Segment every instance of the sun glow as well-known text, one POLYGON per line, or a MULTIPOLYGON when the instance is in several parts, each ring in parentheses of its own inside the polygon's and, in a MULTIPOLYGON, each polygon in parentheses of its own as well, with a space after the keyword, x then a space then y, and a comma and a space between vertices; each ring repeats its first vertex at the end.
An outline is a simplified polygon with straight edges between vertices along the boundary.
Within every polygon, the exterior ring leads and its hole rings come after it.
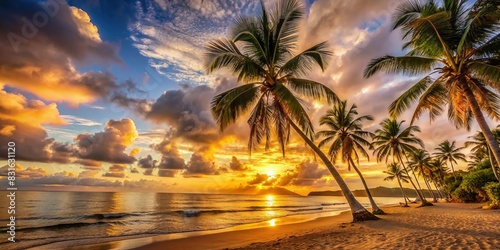
POLYGON ((276 219, 272 219, 268 221, 269 225, 269 226, 273 227, 276 226, 276 219))
POLYGON ((268 178, 268 180, 274 178, 275 178, 275 174, 274 170, 268 170, 266 174, 267 174, 268 178))

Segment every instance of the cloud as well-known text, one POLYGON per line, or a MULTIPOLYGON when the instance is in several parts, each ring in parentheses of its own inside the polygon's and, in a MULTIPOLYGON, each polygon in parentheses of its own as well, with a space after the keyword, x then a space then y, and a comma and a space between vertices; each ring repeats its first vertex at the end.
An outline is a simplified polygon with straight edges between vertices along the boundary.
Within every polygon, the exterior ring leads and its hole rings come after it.
MULTIPOLYGON (((21 164, 17 163, 15 165, 15 170, 16 178, 38 178, 43 177, 48 175, 48 174, 47 170, 43 169, 44 168, 32 167, 24 168, 21 164)), ((9 167, 10 166, 6 165, 0 168, 0 176, 8 176, 9 168, 9 167)))
POLYGON ((250 169, 240 161, 237 157, 233 156, 232 155, 231 162, 229 164, 229 168, 234 171, 246 171, 250 169))
POLYGON ((158 175, 164 177, 173 177, 178 172, 186 168, 186 165, 184 160, 179 153, 178 149, 175 143, 167 138, 165 138, 162 142, 153 146, 154 149, 162 155, 161 159, 158 165, 158 175))
POLYGON ((144 175, 152 175, 153 170, 156 166, 157 161, 155 160, 153 160, 152 156, 148 154, 147 157, 140 158, 138 161, 138 167, 140 168, 145 168, 144 175))
POLYGON ((211 175, 220 175, 220 169, 216 167, 214 162, 213 155, 205 151, 201 150, 192 154, 190 160, 187 164, 183 173, 184 176, 190 176, 211 175))
POLYGON ((125 118, 121 120, 110 120, 106 123, 104 131, 93 134, 85 133, 87 134, 81 134, 76 137, 77 154, 79 158, 87 160, 100 161, 121 164, 133 163, 136 159, 128 154, 125 153, 126 148, 132 145, 134 140, 138 135, 134 122, 131 119, 125 118))
POLYGON ((87 126, 98 126, 102 125, 101 123, 97 122, 87 119, 71 115, 61 115, 60 117, 70 124, 74 125, 87 126))
POLYGON ((264 174, 256 173, 254 178, 249 181, 248 182, 249 185, 257 185, 263 183, 267 180, 268 180, 269 176, 266 174, 264 174))
POLYGON ((215 93, 213 89, 205 85, 191 87, 184 85, 182 89, 165 91, 155 102, 151 107, 150 112, 145 116, 149 119, 157 123, 162 123, 170 125, 173 129, 174 137, 179 137, 190 142, 201 143, 209 143, 221 138, 216 128, 215 123, 209 110, 211 100, 215 93))
POLYGON ((0 30, 2 34, 7 34, 7 39, 0 40, 0 81, 11 87, 29 92, 39 97, 50 101, 65 102, 76 105, 93 101, 97 98, 106 96, 120 86, 109 73, 92 71, 81 73, 76 70, 75 66, 85 66, 91 63, 107 64, 112 63, 122 63, 117 54, 117 47, 101 40, 97 27, 91 23, 89 16, 85 11, 68 5, 62 1, 49 0, 44 2, 32 1, 16 1, 3 4, 5 12, 0 23, 0 30))
POLYGON ((226 0, 204 1, 195 0, 185 1, 177 0, 173 1, 160 0, 153 2, 137 2, 136 22, 130 25, 131 38, 135 46, 143 56, 149 58, 149 64, 160 73, 176 81, 186 83, 206 83, 212 81, 213 77, 204 74, 202 54, 206 42, 225 33, 231 21, 238 14, 242 12, 251 12, 257 10, 259 2, 254 0, 234 1, 226 0))
POLYGON ((68 123, 60 114, 55 103, 47 104, 39 100, 29 100, 24 96, 20 94, 10 93, 4 90, 4 86, 0 84, 0 119, 10 120, 14 122, 29 124, 36 126, 41 126, 42 124, 59 125, 64 125, 68 123))
POLYGON ((123 164, 114 164, 110 166, 108 172, 104 173, 103 176, 106 177, 124 178, 125 176, 125 172, 126 166, 123 164))

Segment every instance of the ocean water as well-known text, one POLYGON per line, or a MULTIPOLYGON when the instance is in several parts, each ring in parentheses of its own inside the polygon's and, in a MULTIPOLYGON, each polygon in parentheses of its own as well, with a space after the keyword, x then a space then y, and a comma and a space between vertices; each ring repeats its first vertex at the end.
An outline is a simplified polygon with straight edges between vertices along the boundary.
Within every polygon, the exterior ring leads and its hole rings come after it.
MULTIPOLYGON (((315 215, 347 210, 349 208, 343 197, 312 197, 265 195, 258 196, 246 195, 190 194, 115 192, 62 192, 18 191, 16 195, 16 240, 23 246, 33 246, 69 240, 138 235, 151 235, 210 230, 230 227, 245 224, 261 222, 283 217, 297 215, 315 215)), ((0 192, 0 249, 7 249, 14 248, 14 244, 7 242, 8 204, 7 192, 0 192)), ((379 205, 400 203, 402 198, 376 197, 375 199, 379 205)), ((357 199, 365 206, 369 206, 368 200, 365 196, 357 199)))

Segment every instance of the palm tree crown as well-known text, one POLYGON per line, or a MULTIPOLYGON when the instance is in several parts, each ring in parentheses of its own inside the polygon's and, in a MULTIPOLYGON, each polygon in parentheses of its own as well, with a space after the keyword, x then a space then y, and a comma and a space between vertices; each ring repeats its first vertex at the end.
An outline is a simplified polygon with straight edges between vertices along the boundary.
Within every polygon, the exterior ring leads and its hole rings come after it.
POLYGON ((398 178, 401 182, 408 183, 410 178, 404 171, 399 164, 393 162, 387 165, 387 170, 382 172, 388 175, 384 178, 384 181, 391 181, 398 178))
POLYGON ((413 152, 418 150, 418 146, 424 147, 423 142, 413 134, 420 131, 419 127, 415 126, 409 126, 403 130, 402 125, 405 121, 398 122, 392 119, 386 119, 380 124, 381 128, 376 130, 373 139, 372 146, 375 148, 374 153, 379 161, 385 160, 387 163, 390 155, 396 160, 402 162, 402 156, 407 152, 413 152))
POLYGON ((364 74, 367 78, 380 71, 391 73, 400 73, 411 76, 426 75, 406 91, 389 106, 389 112, 392 117, 398 117, 415 102, 417 103, 411 122, 419 118, 427 110, 431 121, 441 114, 448 107, 447 116, 458 129, 464 127, 469 130, 471 126, 471 121, 475 118, 490 145, 497 163, 500 163, 500 146, 491 133, 483 113, 496 120, 500 118, 500 108, 498 92, 500 88, 500 9, 498 0, 477 0, 473 2, 466 0, 453 0, 429 1, 410 0, 399 6, 393 20, 393 29, 401 28, 405 43, 403 48, 407 53, 402 56, 385 56, 372 60, 366 68, 364 74))
POLYGON ((466 158, 464 154, 459 152, 464 148, 461 147, 457 148, 455 144, 456 142, 454 141, 450 143, 451 142, 447 140, 439 144, 437 148, 434 149, 438 151, 439 152, 434 153, 435 156, 443 162, 449 162, 451 165, 452 172, 455 173, 454 169, 453 164, 457 164, 457 160, 467 161, 466 160, 466 158))
POLYGON ((328 152, 334 164, 340 152, 342 161, 348 163, 348 169, 351 170, 351 159, 355 161, 359 164, 360 155, 369 159, 369 156, 365 148, 370 146, 370 144, 367 140, 368 137, 373 136, 373 133, 362 130, 362 123, 365 121, 373 121, 373 117, 368 115, 356 117, 357 113, 357 107, 354 103, 349 109, 347 106, 346 101, 342 101, 327 112, 320 120, 320 125, 324 125, 328 127, 328 130, 319 131, 316 136, 325 138, 318 143, 318 148, 328 144, 331 144, 328 152))
POLYGON ((285 1, 281 0, 270 13, 263 5, 259 16, 241 16, 237 18, 230 32, 231 39, 219 39, 211 41, 206 48, 206 68, 209 73, 222 68, 228 69, 238 76, 238 80, 246 83, 216 96, 211 103, 211 111, 221 131, 234 122, 249 109, 253 107, 248 123, 251 129, 248 146, 250 151, 265 139, 268 148, 273 126, 283 153, 285 153, 285 146, 289 139, 290 129, 290 122, 295 122, 310 139, 314 138, 314 130, 310 120, 297 95, 319 99, 325 99, 331 103, 338 100, 334 92, 322 84, 314 81, 301 78, 312 70, 316 66, 324 70, 331 55, 326 43, 320 43, 297 54, 295 52, 298 35, 299 22, 304 15, 304 9, 298 0, 285 1))

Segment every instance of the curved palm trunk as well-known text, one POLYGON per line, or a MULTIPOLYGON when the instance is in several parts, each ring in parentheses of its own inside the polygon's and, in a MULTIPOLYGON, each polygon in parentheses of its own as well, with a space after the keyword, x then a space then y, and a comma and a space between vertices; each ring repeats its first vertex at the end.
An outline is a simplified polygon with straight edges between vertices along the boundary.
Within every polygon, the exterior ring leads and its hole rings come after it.
POLYGON ((456 175, 454 169, 453 163, 450 159, 450 163, 453 175, 456 180, 456 175))
POLYGON ((355 198, 345 182, 340 175, 328 158, 314 143, 314 142, 307 137, 295 123, 288 118, 289 123, 292 127, 311 148, 320 158, 324 163, 338 184, 351 209, 351 211, 353 218, 353 222, 363 221, 370 220, 375 220, 380 219, 365 209, 355 198))
POLYGON ((490 163, 491 166, 494 174, 497 180, 500 181, 500 179, 497 166, 496 165, 494 160, 493 162, 491 151, 489 147, 487 146, 488 155, 490 163))
MULTIPOLYGON (((464 78, 460 81, 462 84, 463 89, 464 87, 464 92, 468 101, 473 114, 492 152, 496 162, 499 167, 500 165, 500 147, 498 142, 493 134, 490 129, 480 108, 478 103, 474 95, 468 85, 466 83, 464 78)), ((493 168, 493 163, 492 166, 493 168)))
POLYGON ((355 170, 359 176, 365 189, 371 205, 372 207, 372 213, 375 214, 386 214, 383 210, 378 207, 373 198, 364 178, 359 170, 354 163, 351 157, 349 157, 349 160, 355 170))
POLYGON ((402 159, 401 155, 398 154, 398 158, 402 166, 404 171, 405 171, 409 178, 410 182, 414 188, 418 196, 421 200, 422 201, 421 206, 432 206, 432 203, 429 203, 425 198, 419 189, 417 188, 409 174, 407 169, 402 159))
POLYGON ((424 181, 427 187, 429 192, 432 196, 433 198, 433 202, 437 202, 437 198, 430 185, 426 177, 424 175, 423 177, 424 181))
POLYGON ((443 193, 436 183, 436 182, 433 181, 432 183, 433 183, 436 189, 437 190, 440 197, 440 199, 444 199, 444 197, 445 197, 443 193))
POLYGON ((410 206, 408 204, 408 199, 404 191, 400 180, 398 176, 396 175, 397 180, 403 196, 405 203, 405 207, 406 207, 410 206))

